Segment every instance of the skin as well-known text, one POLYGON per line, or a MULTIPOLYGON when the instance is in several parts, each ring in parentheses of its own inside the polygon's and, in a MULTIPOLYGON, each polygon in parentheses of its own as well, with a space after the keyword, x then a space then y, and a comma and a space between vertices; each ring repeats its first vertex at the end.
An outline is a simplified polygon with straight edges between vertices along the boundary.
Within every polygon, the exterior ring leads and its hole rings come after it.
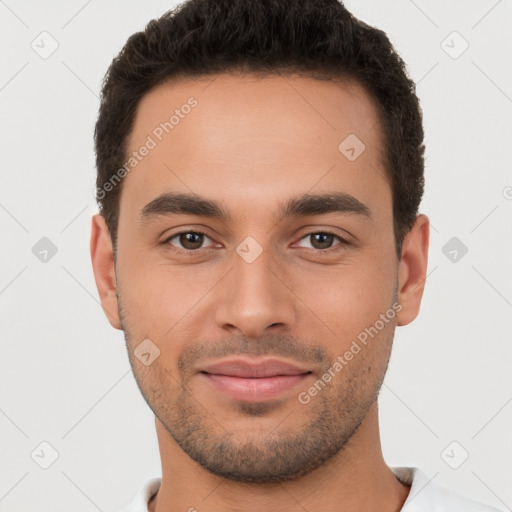
POLYGON ((129 152, 137 150, 157 126, 193 96, 199 103, 124 179, 121 197, 116 263, 109 231, 101 214, 92 218, 91 251, 94 274, 103 308, 113 328, 124 330, 129 357, 139 388, 154 413, 162 466, 162 486, 148 508, 153 512, 196 510, 221 511, 400 511, 410 489, 397 480, 383 459, 379 431, 377 397, 388 365, 395 327, 410 323, 418 315, 426 277, 429 231, 429 219, 421 213, 404 241, 400 261, 395 254, 391 189, 382 165, 382 137, 374 103, 358 83, 346 80, 324 81, 294 75, 261 77, 223 74, 198 80, 180 80, 160 85, 141 99, 129 143, 129 152), (267 354, 306 367, 312 372, 300 386, 262 404, 235 400, 212 388, 194 369, 204 364, 241 353, 248 357, 267 354), (279 205, 293 196, 346 191, 370 208, 371 218, 352 213, 335 212, 291 218, 276 218, 279 205), (229 221, 184 214, 159 215, 140 222, 141 208, 164 192, 192 193, 221 203, 231 216, 229 221), (298 393, 309 389, 362 332, 399 302, 401 309, 307 405, 299 402, 298 393), (364 142, 366 149, 355 161, 349 161, 337 147, 351 132, 364 142), (136 358, 133 351, 146 338, 157 346, 161 354, 147 367, 136 358), (250 235, 263 251, 249 264, 235 250, 250 235), (175 234, 198 230, 207 234, 193 244, 175 234), (314 234, 328 231, 348 241, 343 246, 336 236, 322 240, 314 234))

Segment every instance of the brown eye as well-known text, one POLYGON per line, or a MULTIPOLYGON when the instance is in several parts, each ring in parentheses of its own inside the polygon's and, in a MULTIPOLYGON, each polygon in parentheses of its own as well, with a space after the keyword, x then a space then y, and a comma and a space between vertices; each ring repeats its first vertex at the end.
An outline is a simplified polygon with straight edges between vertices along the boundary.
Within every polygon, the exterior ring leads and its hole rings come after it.
POLYGON ((190 233, 179 234, 179 240, 183 247, 187 249, 196 249, 200 248, 203 242, 203 235, 199 233, 192 232, 190 233))
POLYGON ((170 242, 176 238, 178 241, 178 249, 184 249, 190 251, 201 249, 205 238, 210 238, 205 234, 200 232, 192 231, 186 231, 188 232, 183 232, 172 235, 162 243, 174 246, 176 245, 170 242))
MULTIPOLYGON (((324 252, 328 252, 329 249, 336 250, 338 245, 342 247, 349 244, 348 242, 339 236, 333 233, 321 231, 319 232, 309 233, 300 240, 310 240, 310 248, 320 251, 324 252), (335 239, 337 239, 339 243, 334 243, 335 239)), ((306 247, 308 246, 301 245, 301 247, 306 247)))
POLYGON ((312 237, 311 238, 313 247, 316 249, 326 249, 332 246, 334 236, 327 233, 316 233, 308 236, 312 237))

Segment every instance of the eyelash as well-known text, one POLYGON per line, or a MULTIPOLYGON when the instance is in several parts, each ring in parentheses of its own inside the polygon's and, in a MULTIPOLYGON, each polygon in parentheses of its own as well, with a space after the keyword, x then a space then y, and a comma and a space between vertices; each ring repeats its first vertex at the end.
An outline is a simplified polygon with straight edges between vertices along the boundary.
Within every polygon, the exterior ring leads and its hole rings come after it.
MULTIPOLYGON (((351 245, 350 243, 334 232, 327 231, 321 230, 323 231, 314 231, 305 234, 300 240, 316 234, 328 235, 338 239, 340 243, 326 249, 314 249, 316 248, 309 249, 316 254, 320 253, 324 254, 334 252, 340 250, 345 246, 351 245)), ((196 230, 188 230, 176 233, 165 239, 162 243, 166 248, 168 250, 173 252, 198 253, 205 250, 211 249, 212 248, 189 249, 174 249, 169 243, 171 240, 184 234, 195 234, 202 235, 208 238, 210 238, 206 233, 196 230)))

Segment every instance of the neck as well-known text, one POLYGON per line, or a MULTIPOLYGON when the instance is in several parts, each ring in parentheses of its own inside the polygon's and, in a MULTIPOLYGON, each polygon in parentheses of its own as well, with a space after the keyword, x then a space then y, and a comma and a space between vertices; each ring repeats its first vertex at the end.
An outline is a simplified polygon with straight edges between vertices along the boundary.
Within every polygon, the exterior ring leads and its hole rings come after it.
POLYGON ((359 427, 341 451, 317 469, 297 480, 270 484, 250 484, 235 482, 216 476, 203 468, 185 454, 159 421, 155 418, 162 465, 162 481, 159 491, 149 504, 149 512, 169 512, 206 509, 210 512, 259 512, 263 510, 270 512, 286 510, 306 510, 310 512, 330 510, 367 512, 377 510, 384 512, 395 512, 400 511, 408 495, 410 488, 399 481, 386 464, 382 455, 379 432, 377 403, 376 401, 359 427))

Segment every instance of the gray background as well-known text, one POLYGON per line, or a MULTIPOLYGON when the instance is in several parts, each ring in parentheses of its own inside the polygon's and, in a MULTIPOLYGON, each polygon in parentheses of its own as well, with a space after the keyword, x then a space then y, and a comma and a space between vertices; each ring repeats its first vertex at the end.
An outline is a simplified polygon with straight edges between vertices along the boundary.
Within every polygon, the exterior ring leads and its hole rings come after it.
MULTIPOLYGON (((90 218, 97 211, 93 194, 95 173, 92 135, 98 108, 99 87, 108 65, 130 35, 177 3, 166 1, 47 1, 0 0, 0 41, 2 60, 0 79, 0 219, 2 228, 0 294, 2 312, 0 374, 0 511, 112 511, 131 501, 143 480, 160 474, 160 462, 152 413, 141 396, 131 373, 122 333, 111 328, 99 305, 89 255, 90 218), (45 240, 46 236, 58 250, 53 256, 45 240), (52 463, 52 448, 59 456, 46 470, 40 466, 52 463)), ((385 30, 407 64, 423 106, 427 143, 426 192, 421 209, 432 221, 428 276, 421 313, 414 323, 397 329, 393 354, 380 399, 383 452, 389 465, 420 466, 433 481, 504 510, 512 509, 512 438, 512 175, 510 163, 512 99, 512 0, 447 1, 405 0, 352 0, 345 3, 356 16, 385 30)))

